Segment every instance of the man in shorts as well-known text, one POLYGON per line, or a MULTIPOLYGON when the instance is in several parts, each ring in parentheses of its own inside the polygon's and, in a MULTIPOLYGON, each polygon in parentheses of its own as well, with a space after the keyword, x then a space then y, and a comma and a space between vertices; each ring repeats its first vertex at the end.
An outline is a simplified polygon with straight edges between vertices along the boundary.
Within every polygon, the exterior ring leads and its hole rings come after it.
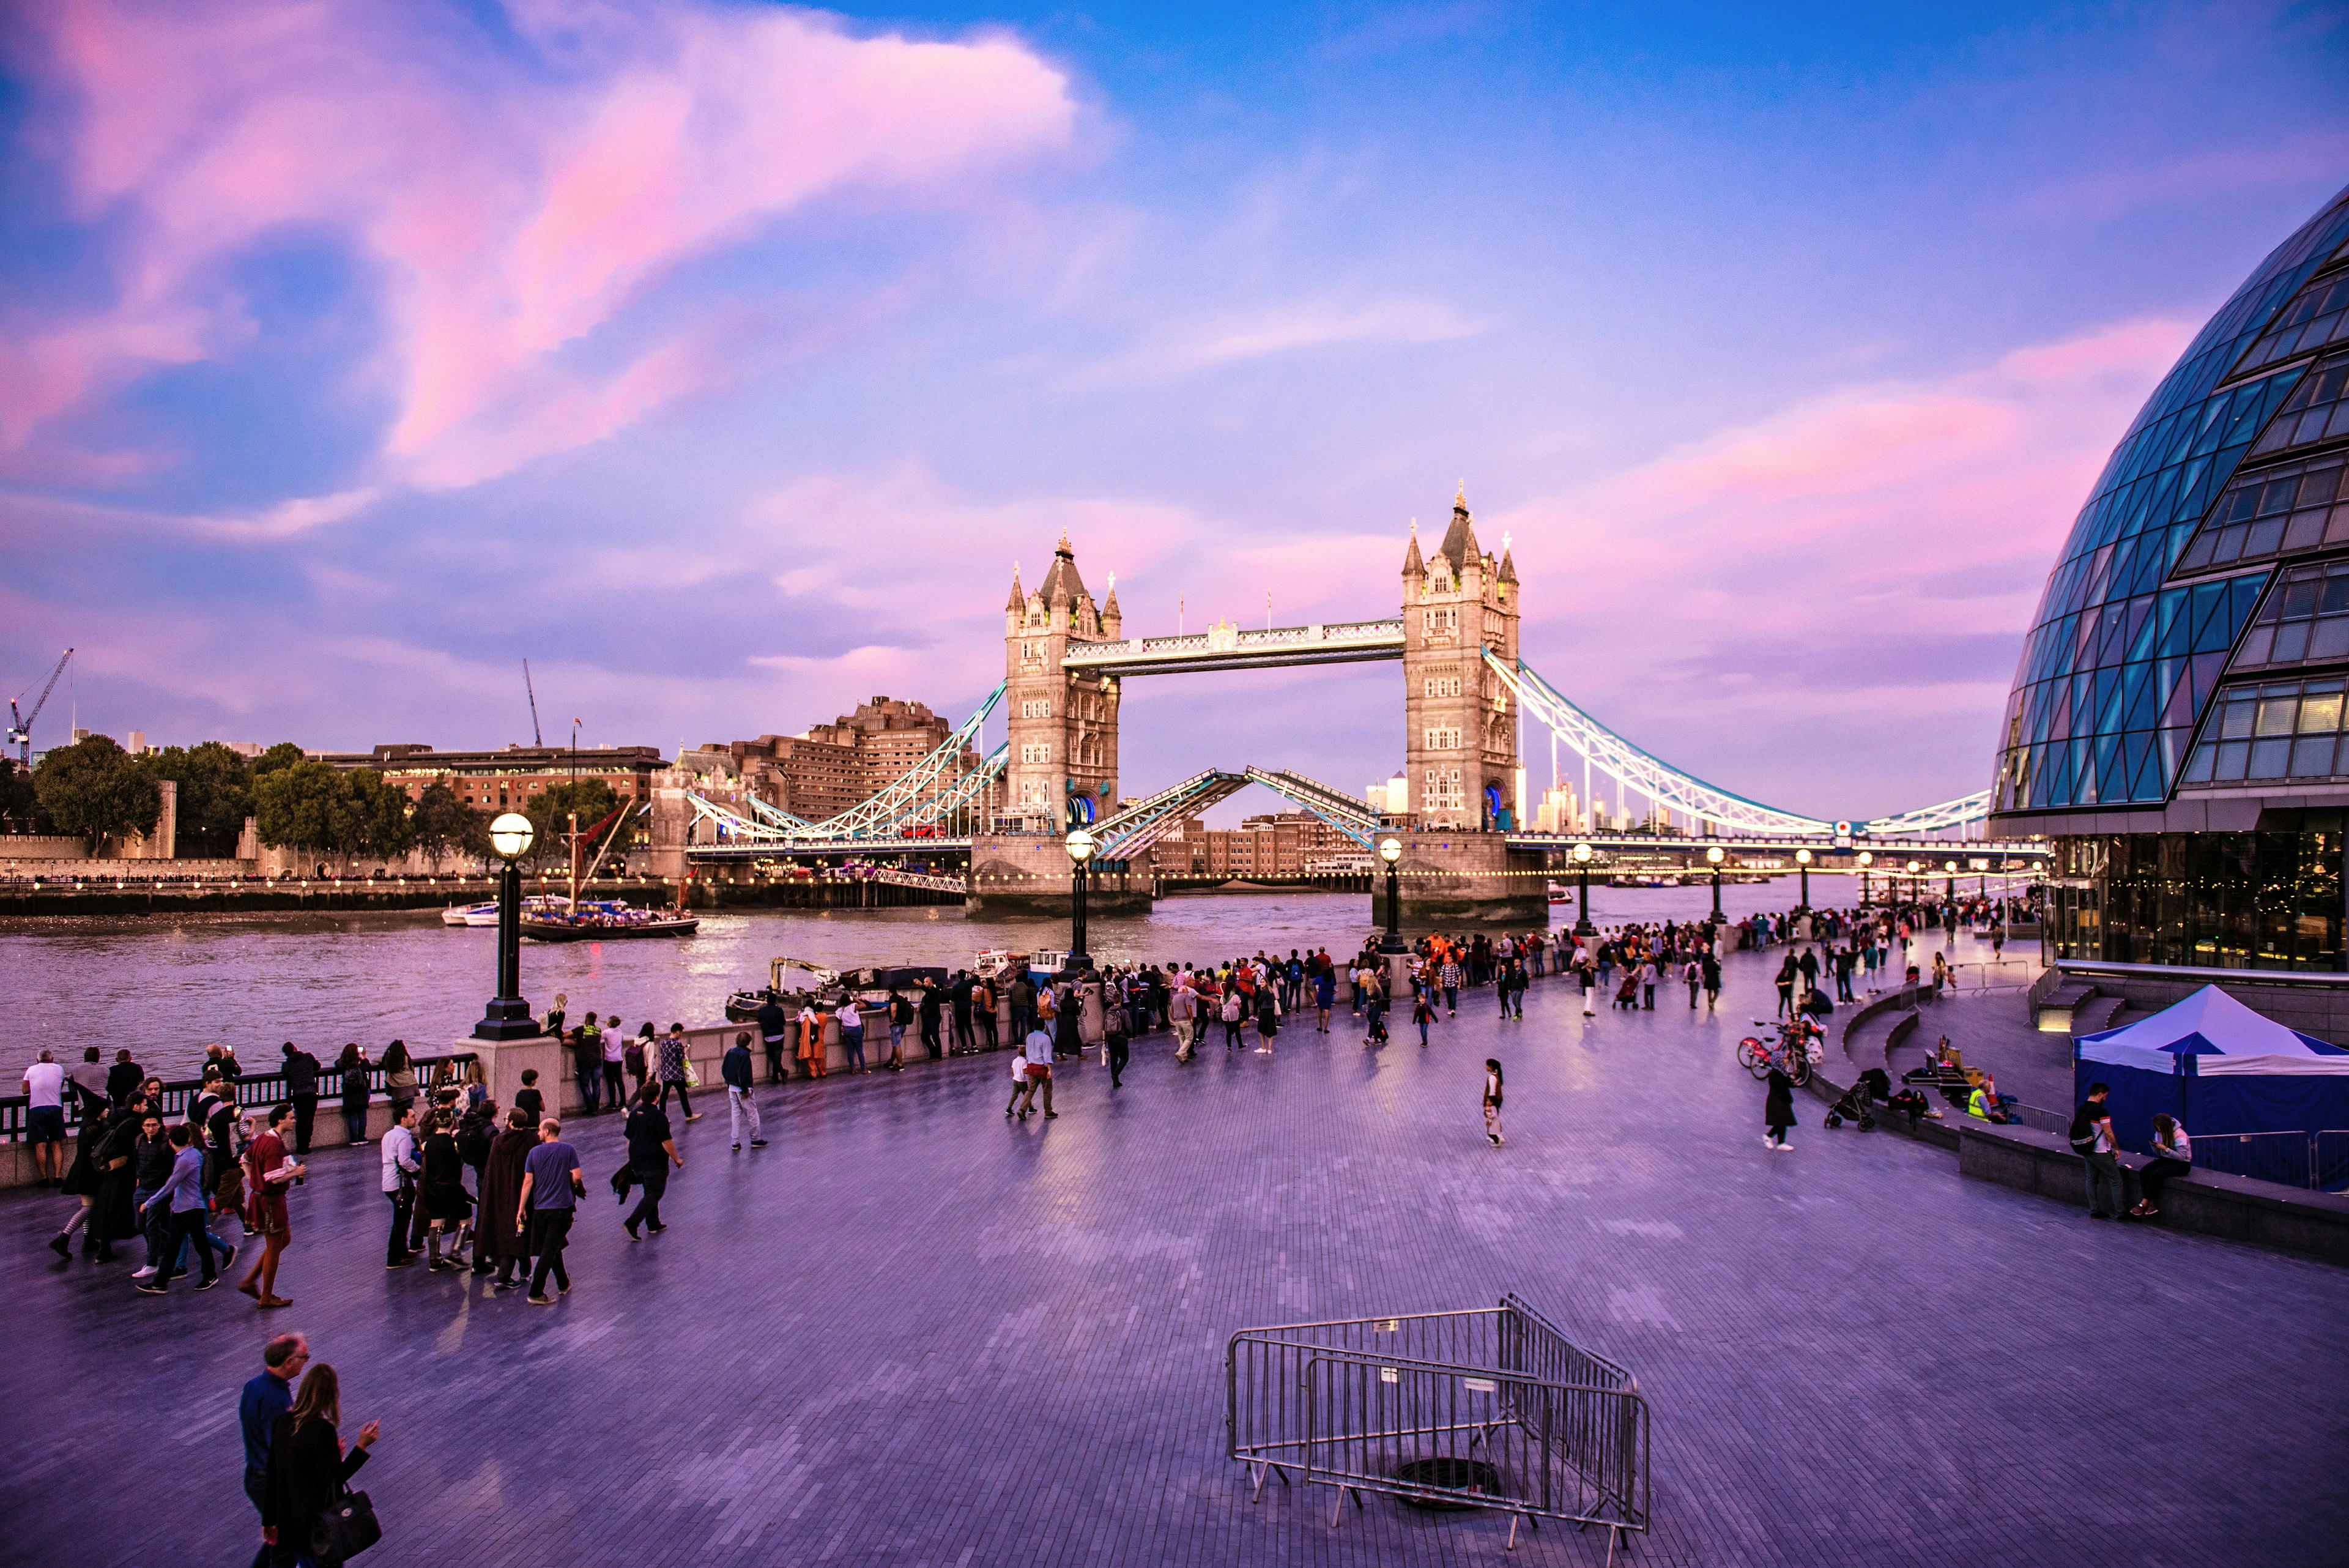
POLYGON ((1023 1121, 1033 1108, 1039 1085, 1043 1095, 1043 1115, 1048 1119, 1056 1119, 1057 1114, 1053 1107, 1052 1072, 1053 1037, 1050 1032, 1040 1024, 1027 1037, 1024 1053, 1027 1065, 1028 1083, 1024 1100, 1018 1116, 1023 1121))
POLYGON ((25 1137, 33 1152, 38 1187, 62 1186, 65 1130, 63 1098, 66 1073, 46 1048, 23 1075, 23 1087, 28 1100, 25 1137))

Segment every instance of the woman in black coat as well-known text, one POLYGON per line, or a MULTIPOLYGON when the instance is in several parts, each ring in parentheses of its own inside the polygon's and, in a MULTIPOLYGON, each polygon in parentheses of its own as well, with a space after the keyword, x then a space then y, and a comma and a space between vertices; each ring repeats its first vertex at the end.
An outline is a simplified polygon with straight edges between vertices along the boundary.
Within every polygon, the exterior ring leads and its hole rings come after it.
POLYGON ((1785 1136, 1795 1120, 1792 1101, 1793 1080, 1775 1063, 1769 1070, 1765 1103, 1766 1146, 1784 1152, 1792 1149, 1785 1136))
POLYGON ((449 1110, 436 1112, 421 1150, 419 1199, 424 1215, 429 1221, 428 1272, 457 1267, 463 1240, 461 1233, 472 1211, 473 1200, 462 1183, 464 1165, 450 1127, 449 1110), (450 1256, 444 1261, 440 1251, 444 1234, 450 1239, 450 1256))
POLYGON ((346 1045, 336 1064, 341 1075, 341 1106, 348 1141, 353 1144, 364 1144, 367 1140, 367 1110, 370 1096, 368 1063, 364 1049, 355 1042, 346 1045))
POLYGON ((332 1366, 320 1362, 309 1367, 289 1409, 277 1417, 270 1443, 262 1499, 262 1519, 274 1568, 285 1568, 309 1560, 313 1529, 319 1515, 338 1501, 350 1477, 367 1460, 367 1450, 378 1435, 378 1422, 365 1424, 347 1454, 336 1429, 340 1420, 338 1379, 332 1366))
POLYGON ((112 1113, 93 1158, 97 1170, 97 1201, 89 1227, 98 1240, 99 1261, 112 1261, 112 1242, 128 1240, 141 1234, 135 1204, 136 1149, 146 1111, 143 1100, 134 1099, 130 1106, 112 1113))

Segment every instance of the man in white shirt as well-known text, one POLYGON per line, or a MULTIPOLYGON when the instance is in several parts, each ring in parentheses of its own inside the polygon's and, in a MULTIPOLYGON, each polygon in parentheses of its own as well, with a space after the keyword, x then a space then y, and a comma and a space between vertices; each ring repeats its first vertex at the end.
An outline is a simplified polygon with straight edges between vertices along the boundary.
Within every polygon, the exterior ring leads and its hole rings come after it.
POLYGON ((409 1266, 414 1261, 409 1240, 416 1183, 420 1168, 413 1130, 419 1110, 415 1101, 402 1107, 400 1114, 380 1142, 381 1189, 393 1210, 387 1255, 387 1270, 409 1266))
POLYGON ((1022 1120, 1033 1105, 1037 1085, 1041 1085, 1045 1118, 1053 1120, 1058 1116, 1053 1107, 1052 1073, 1053 1044, 1051 1033, 1039 1026, 1030 1033, 1025 1043, 1025 1054, 1028 1064, 1029 1085, 1027 1100, 1020 1113, 1022 1120))
POLYGON ((55 1062, 52 1052, 44 1048, 24 1075, 23 1084, 28 1105, 26 1137, 33 1150, 36 1172, 36 1185, 44 1187, 62 1186, 62 1154, 65 1137, 63 1091, 66 1077, 65 1069, 55 1062))

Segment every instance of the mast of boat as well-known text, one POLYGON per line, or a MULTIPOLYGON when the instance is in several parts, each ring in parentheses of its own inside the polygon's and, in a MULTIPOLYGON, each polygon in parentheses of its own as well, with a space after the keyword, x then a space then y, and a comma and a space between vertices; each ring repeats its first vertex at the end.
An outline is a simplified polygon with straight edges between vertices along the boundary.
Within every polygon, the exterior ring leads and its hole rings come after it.
POLYGON ((581 721, 574 716, 570 750, 570 798, 571 809, 569 815, 569 908, 572 914, 576 914, 579 894, 580 867, 579 856, 579 825, 576 808, 577 795, 577 740, 581 721))

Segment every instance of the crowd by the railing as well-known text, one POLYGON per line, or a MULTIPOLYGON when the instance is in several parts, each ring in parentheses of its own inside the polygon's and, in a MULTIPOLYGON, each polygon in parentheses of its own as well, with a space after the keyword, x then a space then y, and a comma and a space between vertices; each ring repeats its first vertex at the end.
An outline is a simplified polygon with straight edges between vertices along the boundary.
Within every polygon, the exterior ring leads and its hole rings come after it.
MULTIPOLYGON (((475 1056, 471 1052, 409 1057, 406 1068, 367 1060, 360 1067, 365 1090, 350 1085, 345 1069, 332 1064, 304 1078, 308 1092, 297 1096, 285 1071, 247 1071, 228 1047, 215 1047, 214 1062, 224 1060, 235 1070, 223 1073, 232 1102, 240 1110, 262 1109, 282 1102, 330 1100, 339 1106, 388 1103, 395 1096, 394 1082, 403 1070, 414 1073, 413 1085, 402 1078, 398 1090, 409 1093, 452 1081, 475 1056)), ((87 1116, 127 1102, 128 1092, 144 1085, 168 1122, 183 1120, 207 1081, 203 1078, 162 1079, 145 1073, 128 1050, 117 1050, 115 1063, 104 1066, 98 1047, 88 1047, 82 1063, 67 1071, 68 1092, 62 1096, 62 1124, 67 1134, 78 1136, 87 1116)), ((0 1144, 26 1140, 30 1099, 22 1093, 0 1096, 0 1144)))

